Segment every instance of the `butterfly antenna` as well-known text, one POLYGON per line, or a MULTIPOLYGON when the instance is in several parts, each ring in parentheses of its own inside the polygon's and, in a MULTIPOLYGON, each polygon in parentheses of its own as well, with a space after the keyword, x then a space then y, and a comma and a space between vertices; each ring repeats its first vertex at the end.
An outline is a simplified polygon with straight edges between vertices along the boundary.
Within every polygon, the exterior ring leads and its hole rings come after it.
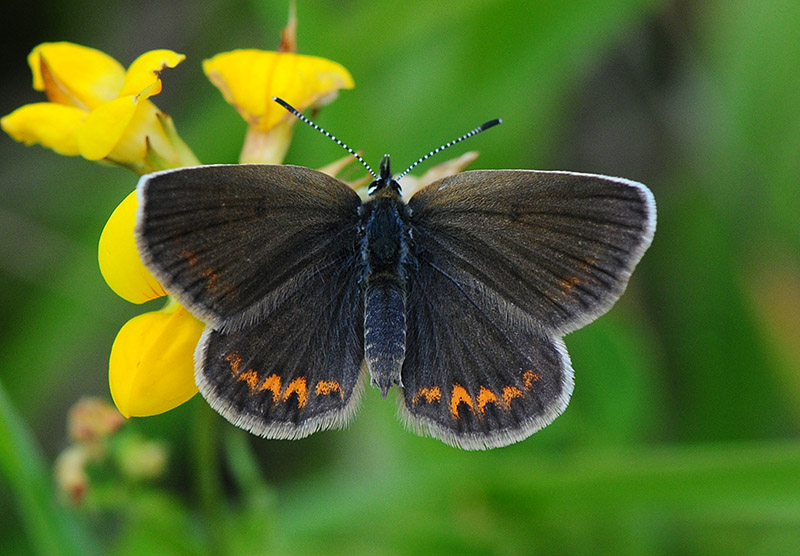
POLYGON ((456 139, 444 144, 428 153, 420 158, 410 166, 395 179, 398 181, 411 171, 411 170, 424 161, 436 154, 462 141, 499 124, 502 123, 502 119, 493 119, 472 130, 456 139))
POLYGON ((358 160, 377 181, 378 177, 368 164, 363 159, 363 158, 347 145, 330 133, 307 118, 296 109, 278 96, 271 99, 279 104, 296 117, 313 128, 326 136, 348 152, 358 160))

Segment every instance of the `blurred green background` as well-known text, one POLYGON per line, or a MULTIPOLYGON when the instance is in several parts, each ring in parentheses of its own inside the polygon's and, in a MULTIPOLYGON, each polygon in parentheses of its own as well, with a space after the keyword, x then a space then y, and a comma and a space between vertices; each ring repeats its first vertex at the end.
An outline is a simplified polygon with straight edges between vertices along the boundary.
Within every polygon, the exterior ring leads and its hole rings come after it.
MULTIPOLYGON (((53 488, 52 463, 69 444, 65 422, 70 407, 87 394, 108 400, 107 357, 121 324, 144 310, 113 295, 96 268, 96 243, 106 218, 137 181, 132 173, 0 139, 0 388, 0 554, 588 554, 800 554, 800 31, 800 4, 795 0, 630 0, 422 2, 298 1, 299 51, 338 60, 352 72, 357 86, 320 112, 316 120, 362 153, 373 166, 389 151, 397 168, 489 118, 503 117, 504 125, 449 151, 452 157, 471 148, 482 152, 474 168, 566 169, 624 176, 650 185, 659 210, 656 238, 615 310, 567 339, 576 374, 576 389, 568 410, 548 428, 511 447, 480 453, 463 452, 407 432, 395 417, 395 402, 370 389, 351 427, 292 442, 250 438, 213 413, 200 397, 165 415, 128 422, 121 435, 161 443, 169 461, 157 480, 134 480, 110 460, 92 469, 90 491, 76 509, 53 488)), ((45 97, 31 89, 26 55, 38 42, 67 40, 102 49, 126 65, 147 49, 168 48, 187 54, 185 63, 164 73, 164 89, 154 102, 173 117, 182 136, 204 162, 236 162, 246 125, 202 74, 201 60, 241 46, 274 49, 287 17, 286 1, 148 2, 14 2, 2 20, 2 114, 45 97)), ((343 155, 338 146, 300 126, 286 161, 317 168, 343 155)))

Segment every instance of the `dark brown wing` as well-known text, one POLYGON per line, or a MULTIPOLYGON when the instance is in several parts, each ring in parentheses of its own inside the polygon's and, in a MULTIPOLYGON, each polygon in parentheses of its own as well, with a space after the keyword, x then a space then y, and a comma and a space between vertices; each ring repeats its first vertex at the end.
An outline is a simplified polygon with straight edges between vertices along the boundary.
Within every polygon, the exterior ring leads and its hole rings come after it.
POLYGON ((652 194, 644 185, 625 179, 578 173, 503 170, 466 172, 438 181, 414 195, 409 202, 418 256, 435 264, 460 284, 499 299, 512 314, 519 310, 548 330, 562 335, 581 327, 607 311, 624 291, 630 274, 651 242, 655 227, 655 205, 652 194))
POLYGON ((322 173, 302 167, 257 165, 222 165, 166 171, 143 177, 139 186, 139 210, 136 229, 137 243, 143 260, 171 295, 208 324, 195 354, 195 371, 198 387, 211 406, 236 425, 263 436, 274 438, 300 438, 318 430, 343 424, 355 411, 359 395, 359 376, 363 360, 363 295, 359 288, 363 267, 358 236, 359 197, 345 184, 322 173))
POLYGON ((410 200, 413 249, 409 271, 407 353, 402 372, 405 417, 412 426, 450 444, 469 449, 503 446, 522 439, 550 423, 566 408, 573 388, 573 370, 561 336, 590 322, 609 309, 623 291, 632 270, 651 241, 655 225, 655 207, 652 195, 644 185, 616 178, 560 172, 507 171, 466 172, 439 181, 414 195, 410 200))
POLYGON ((218 165, 164 171, 143 177, 138 187, 139 207, 136 229, 137 243, 142 259, 167 290, 199 318, 219 329, 238 329, 259 321, 277 302, 302 288, 308 279, 356 248, 356 231, 360 199, 353 190, 338 180, 320 172, 301 167, 270 165, 218 165))

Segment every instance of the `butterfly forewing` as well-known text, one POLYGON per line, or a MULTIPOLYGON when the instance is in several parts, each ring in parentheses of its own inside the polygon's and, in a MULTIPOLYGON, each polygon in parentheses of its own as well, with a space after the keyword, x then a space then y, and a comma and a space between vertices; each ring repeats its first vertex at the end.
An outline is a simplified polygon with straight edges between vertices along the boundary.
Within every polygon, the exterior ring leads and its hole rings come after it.
POLYGON ((139 211, 136 230, 137 243, 142 258, 166 289, 199 318, 216 327, 228 330, 239 329, 262 319, 276 303, 300 289, 311 274, 322 271, 333 259, 337 250, 355 248, 359 198, 353 190, 334 178, 303 167, 263 165, 221 165, 190 168, 161 172, 143 177, 139 187, 139 211))
POLYGON ((543 328, 563 334, 585 325, 609 309, 624 290, 630 274, 651 241, 655 226, 655 207, 652 195, 644 185, 618 178, 562 172, 510 171, 476 171, 461 173, 436 182, 414 195, 409 202, 412 213, 412 226, 419 256, 428 260, 457 282, 503 301, 510 316, 521 310, 543 328))

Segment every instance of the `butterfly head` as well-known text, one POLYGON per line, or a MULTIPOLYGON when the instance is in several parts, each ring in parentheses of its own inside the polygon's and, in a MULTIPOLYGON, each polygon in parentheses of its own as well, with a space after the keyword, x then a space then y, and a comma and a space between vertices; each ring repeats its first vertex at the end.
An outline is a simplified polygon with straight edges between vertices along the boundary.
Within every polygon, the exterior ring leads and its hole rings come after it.
POLYGON ((370 184, 368 192, 371 196, 381 193, 388 193, 392 195, 400 195, 401 189, 397 180, 393 179, 390 167, 390 156, 385 154, 380 163, 379 174, 375 180, 370 184))

